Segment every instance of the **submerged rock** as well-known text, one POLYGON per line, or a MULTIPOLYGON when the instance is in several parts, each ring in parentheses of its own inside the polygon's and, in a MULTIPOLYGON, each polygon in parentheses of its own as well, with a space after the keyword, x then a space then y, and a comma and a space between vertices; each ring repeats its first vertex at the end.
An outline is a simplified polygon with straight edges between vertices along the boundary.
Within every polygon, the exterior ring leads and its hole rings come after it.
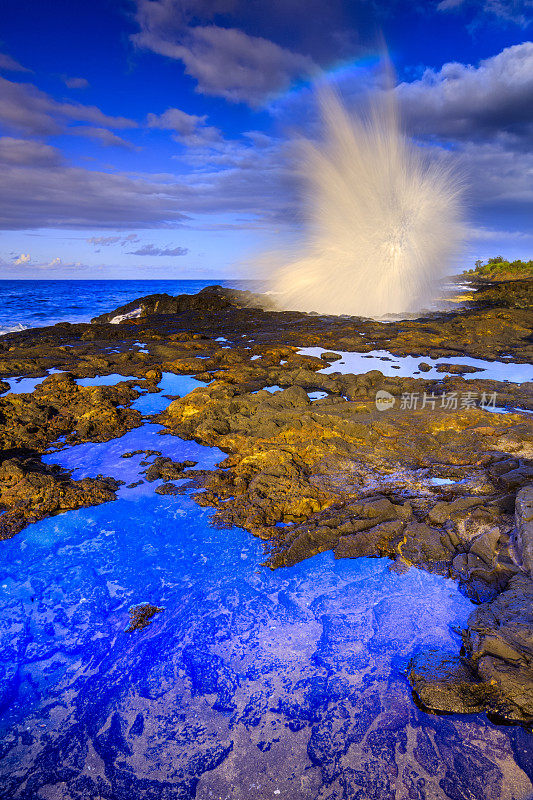
POLYGON ((129 609, 130 621, 128 626, 125 632, 130 633, 136 630, 142 630, 151 624, 155 615, 164 611, 164 608, 148 603, 144 603, 134 606, 129 609))

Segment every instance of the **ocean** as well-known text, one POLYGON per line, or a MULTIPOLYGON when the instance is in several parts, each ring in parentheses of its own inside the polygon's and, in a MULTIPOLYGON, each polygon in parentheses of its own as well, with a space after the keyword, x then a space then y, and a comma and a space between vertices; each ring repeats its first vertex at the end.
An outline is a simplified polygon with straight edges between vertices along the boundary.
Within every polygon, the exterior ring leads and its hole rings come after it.
POLYGON ((63 322, 89 322, 93 317, 112 310, 137 298, 154 293, 183 294, 194 294, 206 286, 215 284, 244 289, 253 288, 255 284, 251 281, 215 279, 207 280, 49 280, 29 281, 0 280, 0 334, 32 327, 41 327, 63 322))

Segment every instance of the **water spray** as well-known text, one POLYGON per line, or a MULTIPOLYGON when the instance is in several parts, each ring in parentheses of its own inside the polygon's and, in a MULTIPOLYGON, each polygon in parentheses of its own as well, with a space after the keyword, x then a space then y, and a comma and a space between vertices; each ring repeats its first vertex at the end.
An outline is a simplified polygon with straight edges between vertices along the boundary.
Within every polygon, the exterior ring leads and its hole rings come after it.
POLYGON ((339 98, 330 91, 320 93, 319 101, 326 134, 321 142, 301 141, 299 151, 299 168, 304 184, 303 203, 306 220, 304 236, 296 256, 278 253, 269 257, 269 269, 276 298, 281 308, 326 314, 346 314, 380 318, 390 314, 399 315, 415 312, 429 305, 438 293, 440 284, 460 251, 464 235, 462 220, 461 181, 449 166, 430 158, 402 135, 393 93, 389 89, 365 117, 350 116, 339 98))

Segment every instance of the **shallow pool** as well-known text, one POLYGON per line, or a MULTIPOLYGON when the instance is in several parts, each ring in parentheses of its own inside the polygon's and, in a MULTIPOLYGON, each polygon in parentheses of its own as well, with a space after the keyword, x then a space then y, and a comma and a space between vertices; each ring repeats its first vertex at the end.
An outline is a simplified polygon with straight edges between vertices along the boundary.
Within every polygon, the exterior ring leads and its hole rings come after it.
MULTIPOLYGON (((489 361, 467 357, 450 357, 434 359, 423 356, 397 356, 385 350, 376 350, 366 353, 334 350, 342 358, 329 364, 319 372, 326 374, 337 372, 344 374, 363 374, 373 370, 380 370, 385 377, 421 377, 425 379, 442 379, 452 373, 436 370, 437 365, 457 365, 474 367, 477 371, 463 374, 466 379, 472 378, 519 383, 533 381, 533 365, 506 361, 489 361), (419 366, 423 362, 431 368, 425 371, 420 371, 419 366)), ((324 353, 332 351, 317 347, 299 348, 298 354, 319 357, 324 353)))
MULTIPOLYGON (((281 571, 263 568, 263 544, 240 529, 213 527, 211 511, 196 504, 188 492, 180 496, 156 495, 157 482, 132 488, 122 486, 115 502, 67 513, 29 526, 13 539, 1 543, 3 554, 0 582, 2 677, 0 685, 0 790, 3 797, 41 800, 78 798, 207 800, 211 798, 314 800, 341 798, 527 798, 533 788, 517 761, 515 728, 497 728, 481 717, 436 717, 415 707, 404 673, 410 657, 422 647, 459 648, 457 629, 465 624, 472 607, 453 582, 413 568, 404 574, 391 573, 387 559, 336 560, 328 552, 281 571), (146 601, 164 609, 145 630, 126 633, 129 607, 146 601)), ((225 454, 166 434, 149 423, 108 444, 81 444, 45 458, 75 471, 73 476, 112 475, 130 484, 142 479, 153 455, 120 456, 137 449, 156 450, 177 460, 197 460, 200 467, 212 468, 225 454)))

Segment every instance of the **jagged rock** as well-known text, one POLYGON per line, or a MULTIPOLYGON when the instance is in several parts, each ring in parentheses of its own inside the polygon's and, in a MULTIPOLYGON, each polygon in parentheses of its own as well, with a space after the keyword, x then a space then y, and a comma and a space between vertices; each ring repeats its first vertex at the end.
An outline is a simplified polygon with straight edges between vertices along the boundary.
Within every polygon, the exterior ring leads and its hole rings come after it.
POLYGON ((467 497, 448 502, 439 502, 432 508, 428 514, 429 521, 434 524, 441 525, 461 512, 480 504, 480 499, 476 497, 467 497))
POLYGON ((480 605, 469 618, 467 631, 464 637, 465 648, 476 671, 485 684, 493 687, 496 694, 491 700, 490 708, 503 717, 516 720, 533 721, 533 581, 524 575, 516 575, 510 579, 507 588, 491 602, 480 605))
POLYGON ((432 710, 460 713, 471 713, 479 711, 483 708, 486 693, 480 681, 466 660, 456 655, 435 649, 423 651, 415 656, 410 664, 408 677, 415 694, 423 706, 432 710))
POLYGON ((515 542, 524 567, 533 579, 533 484, 518 492, 516 499, 515 522, 515 542))
POLYGON ((511 577, 506 589, 490 602, 479 605, 470 616, 467 629, 463 633, 465 657, 433 650, 421 651, 411 662, 409 678, 416 695, 425 706, 433 710, 464 713, 485 710, 509 720, 530 723, 533 719, 533 581, 523 575, 511 577))
POLYGON ((498 551, 498 544, 500 540, 501 533, 499 527, 494 527, 479 536, 471 543, 469 552, 480 559, 487 565, 492 566, 498 551))
POLYGON ((0 516, 0 540, 10 538, 29 524, 61 511, 76 509, 114 500, 119 483, 111 478, 85 478, 78 481, 72 480, 69 473, 56 466, 44 465, 36 454, 29 453, 5 459, 0 464, 0 507, 5 511, 0 516))
POLYGON ((119 323, 153 315, 168 315, 175 314, 185 311, 205 311, 244 307, 262 307, 268 304, 268 298, 254 294, 250 292, 230 289, 219 286, 208 286, 195 295, 186 294, 173 297, 167 294, 159 294, 149 295, 135 300, 108 313, 103 314, 92 319, 92 323, 100 324, 105 323, 119 323))
POLYGON ((188 468, 196 466, 197 462, 188 460, 181 462, 174 462, 171 458, 158 456, 146 471, 146 480, 150 482, 160 479, 167 481, 174 479, 179 479, 185 477, 184 471, 188 468))
POLYGON ((402 541, 402 533, 405 523, 400 520, 392 520, 374 526, 363 532, 340 537, 334 552, 336 558, 354 558, 364 556, 387 556, 394 557, 397 551, 398 544, 402 541))

